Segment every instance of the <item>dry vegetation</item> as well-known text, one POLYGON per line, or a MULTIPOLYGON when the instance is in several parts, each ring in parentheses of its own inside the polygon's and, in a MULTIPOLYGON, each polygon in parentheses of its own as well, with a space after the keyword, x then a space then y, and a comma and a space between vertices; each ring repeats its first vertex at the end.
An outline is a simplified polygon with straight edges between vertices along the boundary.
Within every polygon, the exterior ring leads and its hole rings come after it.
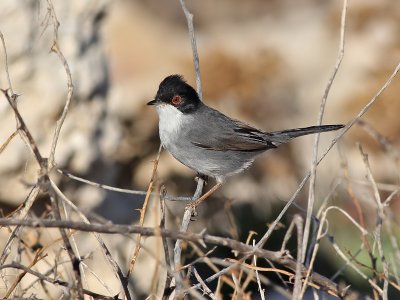
MULTIPOLYGON (((0 218, 2 236, 8 239, 1 243, 0 270, 1 277, 0 296, 6 299, 59 299, 63 298, 82 299, 156 299, 183 298, 185 294, 194 299, 222 299, 222 294, 233 299, 273 298, 270 293, 279 294, 289 299, 316 298, 327 299, 331 297, 354 299, 358 296, 374 299, 389 299, 389 295, 400 295, 399 259, 399 221, 392 208, 399 199, 400 186, 376 182, 367 154, 361 145, 356 146, 363 161, 366 180, 361 183, 369 188, 371 192, 367 199, 361 199, 353 190, 354 183, 348 174, 348 164, 342 152, 343 178, 338 178, 322 203, 314 204, 318 165, 352 126, 361 125, 381 147, 383 151, 395 166, 399 166, 399 151, 387 138, 362 120, 363 115, 371 108, 396 77, 400 65, 394 67, 381 86, 363 108, 357 112, 331 142, 328 148, 319 153, 319 138, 315 138, 311 167, 293 195, 265 231, 258 235, 249 232, 246 240, 241 241, 235 231, 235 221, 228 225, 232 238, 210 235, 207 231, 193 232, 188 229, 194 210, 187 206, 183 216, 174 216, 180 220, 180 230, 168 229, 166 202, 188 200, 184 197, 170 197, 156 176, 159 156, 154 161, 152 174, 147 191, 127 191, 86 181, 58 168, 55 158, 57 146, 64 141, 59 138, 73 98, 74 82, 68 63, 58 42, 59 24, 52 0, 41 3, 47 6, 47 14, 42 26, 53 30, 53 44, 50 50, 55 54, 66 75, 66 88, 65 105, 54 125, 54 134, 49 152, 39 150, 38 144, 18 107, 18 86, 14 85, 7 63, 7 38, 1 32, 2 54, 6 62, 4 71, 8 82, 2 88, 2 101, 7 101, 15 116, 15 129, 5 141, 1 141, 0 156, 15 139, 22 139, 36 163, 38 176, 37 182, 27 183, 29 192, 18 208, 0 218), (106 220, 85 215, 63 191, 63 186, 57 183, 60 175, 98 188, 144 196, 138 225, 112 224, 106 220), (289 208, 294 205, 299 193, 309 183, 308 209, 293 216, 287 227, 282 226, 283 219, 289 208), (322 248, 329 249, 330 253, 339 258, 339 263, 334 264, 335 274, 329 274, 317 266, 317 257, 322 248), (136 265, 142 259, 149 261, 147 270, 150 282, 149 292, 142 292, 135 278, 143 276, 136 265), (105 240, 108 235, 119 235, 119 242, 129 245, 130 258, 112 250, 105 240), (346 224, 346 234, 354 239, 352 248, 342 236, 334 236, 338 220, 346 224), (344 276, 350 269, 355 280, 363 283, 365 287, 361 293, 349 283, 344 276), (277 231, 281 233, 280 249, 270 250, 268 242, 277 231), (32 208, 38 198, 45 202, 44 212, 39 217, 32 208), (147 226, 146 220, 151 213, 159 216, 159 224, 147 226), (335 196, 350 199, 351 205, 336 200, 335 196), (155 240, 156 247, 149 246, 144 241, 151 238, 155 240)), ((326 102, 345 53, 347 1, 343 1, 343 7, 340 25, 341 35, 337 60, 321 101, 318 125, 322 122, 326 102)), ((195 66, 197 89, 201 93, 200 71, 191 14, 181 0, 181 4, 187 19, 195 66)), ((197 199, 203 192, 204 181, 200 178, 193 198, 197 199)), ((226 213, 230 215, 230 206, 226 205, 226 213)))

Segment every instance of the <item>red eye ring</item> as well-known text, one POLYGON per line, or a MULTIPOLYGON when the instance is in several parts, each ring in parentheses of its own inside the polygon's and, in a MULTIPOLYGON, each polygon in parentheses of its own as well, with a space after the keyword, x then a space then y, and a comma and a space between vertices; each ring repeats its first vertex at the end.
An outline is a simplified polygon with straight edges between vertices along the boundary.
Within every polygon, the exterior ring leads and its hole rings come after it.
POLYGON ((182 101, 182 97, 178 95, 176 95, 171 99, 171 103, 174 105, 179 105, 182 101))

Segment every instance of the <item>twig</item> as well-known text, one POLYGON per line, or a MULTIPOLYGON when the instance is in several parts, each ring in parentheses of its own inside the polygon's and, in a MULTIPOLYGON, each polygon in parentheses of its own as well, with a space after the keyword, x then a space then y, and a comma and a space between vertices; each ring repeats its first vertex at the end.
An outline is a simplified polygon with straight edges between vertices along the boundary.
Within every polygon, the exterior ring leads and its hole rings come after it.
MULTIPOLYGON (((161 230, 166 229, 165 221, 166 217, 166 213, 165 200, 164 198, 166 193, 166 190, 164 186, 161 186, 159 194, 160 201, 161 213, 160 228, 163 229, 161 230)), ((172 269, 173 267, 171 261, 169 247, 168 239, 166 237, 162 236, 162 240, 163 244, 164 254, 166 265, 171 267, 172 269)), ((172 278, 172 277, 167 274, 164 286, 164 291, 168 288, 169 288, 172 278)), ((167 299, 166 297, 164 298, 164 292, 163 294, 163 299, 167 299)))
MULTIPOLYGON (((281 252, 282 251, 272 251, 250 246, 235 240, 206 234, 198 234, 176 231, 164 230, 159 228, 155 228, 127 225, 105 224, 89 224, 81 222, 33 219, 29 219, 21 220, 5 218, 0 218, 0 225, 10 226, 15 225, 27 226, 37 228, 65 228, 74 229, 87 232, 93 232, 113 234, 117 233, 121 234, 134 233, 140 234, 143 236, 164 236, 169 238, 186 240, 202 244, 203 243, 226 247, 245 254, 257 255, 258 257, 267 259, 284 266, 295 272, 297 265, 297 261, 281 252)), ((336 284, 320 274, 313 272, 311 276, 312 281, 316 283, 335 294, 342 295, 342 290, 336 284)), ((235 264, 223 270, 204 280, 205 284, 228 272, 236 265, 235 264)), ((307 271, 306 267, 302 267, 301 274, 305 275, 307 271)), ((198 288, 196 284, 193 288, 198 288)))
POLYGON ((334 249, 338 254, 346 263, 349 267, 350 267, 365 280, 369 282, 368 283, 372 286, 370 287, 374 288, 381 296, 383 292, 382 290, 373 280, 369 279, 367 275, 362 272, 352 261, 353 260, 348 259, 346 256, 334 240, 331 240, 331 243, 334 249))
MULTIPOLYGON (((358 123, 364 130, 380 144, 383 149, 388 155, 388 156, 392 158, 395 164, 397 167, 400 161, 400 150, 389 140, 383 135, 363 120, 359 120, 358 123)), ((397 170, 398 172, 398 168, 394 168, 397 170)))
MULTIPOLYGON (((259 274, 257 269, 255 269, 255 271, 257 282, 259 292, 261 299, 261 300, 265 300, 265 291, 262 287, 259 274)), ((254 268, 255 267, 257 267, 257 258, 254 254, 253 259, 254 268)), ((253 248, 255 245, 255 240, 253 240, 253 248)))
MULTIPOLYGON (((182 240, 178 239, 175 244, 174 251, 174 262, 175 270, 174 274, 175 280, 175 286, 176 284, 175 290, 176 296, 179 297, 182 286, 182 281, 181 270, 182 262, 181 258, 182 250, 182 240)), ((187 206, 185 209, 180 230, 180 232, 187 232, 188 227, 193 213, 194 212, 194 208, 187 206)), ((202 193, 204 185, 204 179, 199 176, 197 183, 197 187, 193 197, 193 201, 199 198, 202 193)))
MULTIPOLYGON (((6 293, 4 296, 4 299, 8 299, 13 291, 16 287, 18 284, 28 272, 27 271, 23 271, 22 273, 18 275, 18 276, 6 293)), ((30 269, 38 262, 46 256, 41 256, 42 252, 41 250, 38 250, 35 255, 34 259, 33 260, 29 265, 28 268, 30 269)))
POLYGON ((26 138, 28 147, 32 152, 34 154, 35 158, 39 165, 41 170, 40 170, 42 174, 47 172, 47 160, 43 158, 31 133, 30 132, 18 110, 17 105, 17 101, 18 95, 13 93, 9 87, 7 90, 1 90, 5 96, 10 105, 13 110, 17 120, 18 126, 18 132, 23 134, 26 138))
MULTIPOLYGON (((298 300, 296 299, 300 300, 303 299, 302 286, 302 276, 301 272, 302 266, 302 256, 306 249, 304 248, 304 244, 302 244, 303 238, 302 233, 303 235, 303 220, 299 215, 295 215, 293 219, 295 226, 296 224, 297 232, 297 259, 294 285, 293 294, 293 299, 298 300)), ((305 282, 304 286, 307 286, 306 281, 305 282)))
POLYGON ((106 289, 109 294, 113 294, 113 292, 108 284, 94 271, 85 263, 82 260, 81 264, 82 268, 86 269, 102 286, 106 289))
MULTIPOLYGON (((105 243, 101 237, 97 232, 92 232, 97 240, 103 251, 103 253, 106 259, 110 264, 115 272, 116 276, 119 280, 122 288, 125 294, 126 299, 128 300, 132 299, 123 273, 117 262, 114 259, 105 243)), ((56 192, 59 197, 73 209, 86 224, 90 224, 89 220, 86 217, 76 206, 76 205, 69 200, 59 189, 55 183, 51 179, 50 181, 52 189, 56 192)))
MULTIPOLYGON (((20 211, 19 212, 18 218, 23 219, 25 218, 33 203, 37 197, 40 191, 40 187, 38 186, 34 186, 29 193, 20 211)), ((13 229, 13 230, 8 239, 8 240, 5 245, 2 253, 0 259, 0 265, 5 263, 6 260, 10 252, 11 247, 14 240, 18 235, 22 227, 18 226, 13 229)))
MULTIPOLYGON (((151 191, 152 191, 155 180, 157 169, 158 164, 162 148, 162 146, 160 145, 157 157, 154 161, 152 174, 145 199, 145 200, 141 209, 139 209, 140 214, 139 225, 143 226, 147 207, 150 196, 151 191)), ((136 238, 136 245, 130 262, 129 269, 126 276, 127 280, 130 276, 131 272, 132 272, 140 250, 141 246, 141 235, 139 234, 136 238)))
POLYGON ((359 144, 359 149, 363 159, 366 169, 367 173, 367 177, 370 182, 373 189, 374 197, 376 203, 377 209, 377 215, 376 226, 374 232, 375 240, 378 246, 378 252, 383 266, 384 274, 384 279, 382 295, 381 295, 383 300, 388 300, 388 288, 389 284, 388 280, 389 276, 389 270, 387 262, 383 251, 382 244, 381 236, 382 230, 382 224, 386 218, 378 189, 375 181, 372 174, 369 163, 368 156, 363 150, 361 144, 359 144))
MULTIPOLYGON (((242 270, 248 274, 252 274, 255 270, 261 271, 265 271, 258 268, 260 267, 255 267, 252 265, 247 264, 247 266, 243 266, 240 262, 240 261, 233 263, 224 259, 220 259, 213 257, 215 258, 211 258, 211 259, 214 263, 227 268, 227 267, 231 267, 236 266, 236 269, 238 269, 242 270)), ((279 286, 272 283, 268 278, 264 276, 260 273, 259 276, 261 283, 269 287, 287 299, 291 299, 291 294, 285 289, 279 286)), ((274 268, 265 268, 266 273, 267 271, 273 272, 276 274, 280 274, 280 271, 286 272, 288 272, 284 270, 280 270, 279 268, 272 267, 274 268)), ((218 277, 219 281, 219 282, 226 281, 226 277, 222 276, 218 277)))
MULTIPOLYGON (((311 261, 311 265, 313 264, 317 253, 320 239, 325 235, 322 232, 323 226, 326 222, 328 212, 332 210, 337 210, 345 216, 360 230, 363 235, 367 235, 368 231, 359 225, 356 220, 355 220, 346 212, 340 208, 335 206, 331 206, 323 211, 322 215, 319 229, 317 235, 317 243, 314 248, 314 252, 311 261)), ((359 274, 363 279, 367 280, 374 289, 382 296, 382 291, 378 285, 374 281, 370 279, 349 259, 346 256, 333 239, 329 239, 332 245, 335 250, 339 255, 346 263, 349 266, 359 274)), ((309 269, 308 272, 312 272, 309 269)), ((308 278, 308 273, 306 278, 308 278)))
MULTIPOLYGON (((386 89, 397 75, 400 69, 400 62, 394 70, 387 80, 380 89, 360 111, 337 135, 331 142, 330 144, 317 162, 317 166, 321 162, 333 147, 343 136, 370 108, 375 102, 378 98, 386 89)), ((295 192, 282 210, 278 216, 270 226, 268 230, 256 245, 258 247, 262 247, 268 239, 278 223, 279 223, 285 213, 295 200, 307 181, 310 177, 310 171, 303 179, 295 192)))
MULTIPOLYGON (((14 263, 0 265, 0 270, 10 268, 19 269, 34 276, 39 278, 41 281, 45 281, 53 284, 65 287, 69 289, 75 289, 75 287, 71 286, 71 284, 58 279, 54 279, 44 275, 29 268, 19 263, 13 262, 14 263)), ((119 298, 114 297, 110 297, 99 294, 85 289, 82 289, 83 293, 97 299, 114 300, 119 298)))
POLYGON ((204 282, 201 277, 198 273, 196 269, 197 268, 191 267, 193 268, 193 272, 196 279, 198 280, 202 287, 204 292, 212 299, 215 300, 217 300, 217 298, 214 294, 204 282))
MULTIPOLYGON (((377 182, 376 184, 378 189, 382 191, 393 192, 397 193, 400 189, 400 185, 384 183, 381 183, 377 182)), ((346 176, 345 179, 351 182, 361 185, 365 186, 369 186, 372 184, 368 181, 362 180, 346 176)))
POLYGON ((8 83, 9 88, 11 92, 11 94, 14 94, 14 89, 13 91, 12 83, 10 77, 8 63, 8 56, 5 41, 4 37, 2 32, 0 30, 0 38, 2 42, 4 52, 5 60, 5 67, 6 75, 8 83))
MULTIPOLYGON (((146 196, 149 193, 146 191, 139 191, 119 188, 95 182, 76 176, 71 173, 61 169, 57 169, 57 171, 61 174, 62 174, 71 179, 81 182, 106 190, 122 193, 138 195, 146 196)), ((179 201, 188 202, 192 200, 192 197, 181 197, 167 196, 167 195, 163 198, 168 201, 179 201)), ((158 196, 157 194, 152 192, 149 196, 158 196)))
MULTIPOLYGON (((307 206, 307 214, 305 222, 302 248, 304 249, 301 258, 302 263, 308 264, 305 260, 307 251, 307 247, 309 240, 309 236, 311 224, 311 218, 313 211, 315 199, 315 189, 316 171, 318 156, 318 150, 320 135, 318 132, 315 136, 313 150, 311 169, 311 173, 309 185, 309 194, 307 206)), ((347 0, 343 0, 343 5, 341 17, 340 40, 339 50, 334 68, 326 86, 324 94, 321 100, 317 123, 316 125, 321 125, 323 117, 328 96, 332 85, 335 79, 340 66, 344 56, 345 33, 346 23, 347 0)))
POLYGON ((202 100, 202 86, 200 72, 199 58, 197 48, 195 35, 193 23, 193 14, 190 13, 186 6, 185 1, 186 0, 180 0, 180 3, 186 18, 187 22, 188 29, 191 41, 191 44, 193 56, 193 61, 195 70, 196 84, 196 89, 197 93, 199 96, 200 100, 202 100))
MULTIPOLYGON (((7 139, 1 146, 0 149, 0 154, 2 153, 14 137, 19 133, 19 129, 16 129, 7 139)), ((0 33, 1 35, 1 31, 0 33)))
POLYGON ((55 164, 55 160, 54 158, 57 144, 61 130, 63 124, 66 118, 68 111, 72 98, 74 87, 72 81, 72 77, 69 65, 63 53, 60 48, 58 38, 58 29, 60 25, 55 12, 52 0, 47 0, 48 6, 48 11, 53 21, 53 44, 50 50, 56 54, 57 54, 65 70, 66 75, 67 79, 67 91, 68 89, 67 97, 62 114, 57 121, 52 142, 51 149, 48 161, 49 163, 49 168, 52 168, 55 164))
MULTIPOLYGON (((80 271, 80 261, 77 257, 73 250, 70 242, 66 233, 63 229, 59 228, 60 233, 64 243, 64 245, 68 254, 69 255, 74 275, 74 284, 76 287, 77 296, 79 299, 83 299, 83 292, 82 279, 80 271)), ((51 189, 50 196, 52 207, 52 211, 56 220, 61 220, 59 201, 56 193, 51 189)))

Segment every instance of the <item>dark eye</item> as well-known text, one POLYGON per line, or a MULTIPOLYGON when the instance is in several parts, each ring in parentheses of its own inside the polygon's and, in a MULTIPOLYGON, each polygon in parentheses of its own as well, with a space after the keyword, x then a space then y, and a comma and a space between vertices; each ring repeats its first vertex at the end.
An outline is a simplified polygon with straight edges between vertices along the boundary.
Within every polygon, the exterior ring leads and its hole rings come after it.
POLYGON ((178 95, 174 96, 171 100, 171 103, 176 106, 177 105, 179 105, 182 101, 182 97, 178 95))

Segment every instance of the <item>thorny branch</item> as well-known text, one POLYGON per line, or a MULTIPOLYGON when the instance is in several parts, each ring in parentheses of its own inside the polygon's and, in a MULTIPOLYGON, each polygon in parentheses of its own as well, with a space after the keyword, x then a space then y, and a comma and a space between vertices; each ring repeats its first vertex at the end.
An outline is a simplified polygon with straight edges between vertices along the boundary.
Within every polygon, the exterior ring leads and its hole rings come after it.
POLYGON ((73 94, 74 89, 71 72, 67 61, 63 53, 60 48, 59 44, 58 35, 58 29, 60 25, 55 12, 53 4, 51 0, 47 0, 48 6, 48 15, 52 18, 53 24, 53 44, 50 50, 57 54, 65 70, 67 78, 67 91, 68 89, 67 97, 62 114, 59 118, 56 123, 56 127, 54 133, 51 149, 48 161, 49 161, 49 167, 52 168, 55 164, 55 157, 54 159, 57 144, 62 127, 67 115, 69 109, 73 94))
MULTIPOLYGON (((54 220, 32 219, 19 220, 4 218, 0 218, 0 225, 5 226, 19 225, 20 226, 27 226, 37 228, 65 228, 78 230, 82 231, 112 234, 125 234, 129 233, 140 234, 143 236, 162 236, 179 240, 185 240, 198 243, 201 245, 206 244, 216 245, 226 247, 245 254, 251 253, 258 257, 267 259, 282 265, 295 272, 297 267, 297 261, 291 257, 289 253, 285 251, 270 251, 251 246, 235 240, 206 234, 202 234, 188 233, 180 231, 172 231, 165 229, 128 225, 106 224, 91 224, 80 222, 75 222, 64 220, 54 220)), ((326 288, 331 293, 335 295, 342 295, 342 292, 338 286, 325 277, 314 272, 311 277, 314 283, 320 284, 321 288, 326 288)), ((300 270, 303 277, 306 274, 307 270, 303 265, 300 270)))
MULTIPOLYGON (((145 199, 142 208, 138 211, 140 211, 140 218, 139 222, 140 226, 143 226, 148 203, 150 198, 150 196, 156 177, 157 168, 162 148, 160 145, 157 157, 154 161, 153 164, 153 169, 152 174, 145 199)), ((136 239, 136 244, 132 257, 127 274, 127 280, 133 270, 134 266, 139 254, 139 252, 141 248, 141 235, 139 234, 136 239)))

